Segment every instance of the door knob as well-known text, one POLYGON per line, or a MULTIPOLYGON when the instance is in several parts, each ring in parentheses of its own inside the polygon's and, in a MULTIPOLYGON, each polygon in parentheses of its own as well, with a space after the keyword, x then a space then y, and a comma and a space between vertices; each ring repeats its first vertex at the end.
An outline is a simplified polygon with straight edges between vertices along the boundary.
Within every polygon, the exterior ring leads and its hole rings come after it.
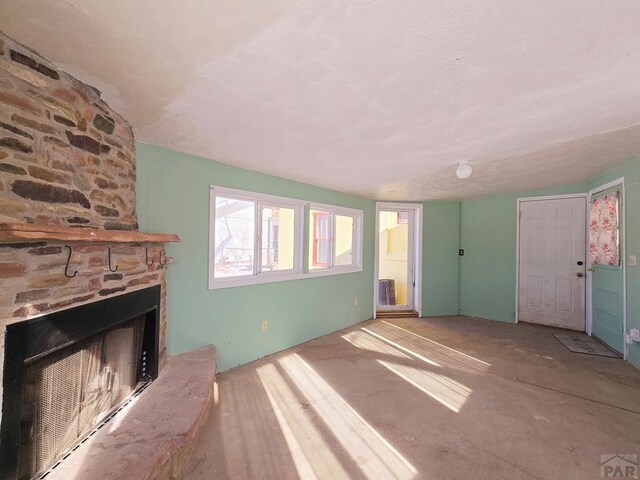
POLYGON ((583 277, 584 275, 584 274, 580 272, 576 274, 578 278, 579 277, 583 277))

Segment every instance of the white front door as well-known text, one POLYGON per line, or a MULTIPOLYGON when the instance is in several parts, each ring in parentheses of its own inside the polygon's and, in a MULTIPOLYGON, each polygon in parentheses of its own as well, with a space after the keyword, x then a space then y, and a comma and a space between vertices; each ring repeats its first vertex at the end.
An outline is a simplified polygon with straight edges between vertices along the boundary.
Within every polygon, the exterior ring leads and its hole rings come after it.
POLYGON ((574 330, 585 331, 586 251, 586 198, 563 198, 546 200, 521 200, 520 205, 518 315, 518 321, 555 326, 574 330))

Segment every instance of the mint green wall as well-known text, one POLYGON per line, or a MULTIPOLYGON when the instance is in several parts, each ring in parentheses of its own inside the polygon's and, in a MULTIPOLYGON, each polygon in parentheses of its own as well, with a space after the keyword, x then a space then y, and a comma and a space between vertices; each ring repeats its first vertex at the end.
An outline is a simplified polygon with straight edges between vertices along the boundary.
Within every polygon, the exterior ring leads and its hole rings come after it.
POLYGON ((460 203, 448 201, 429 201, 423 203, 423 255, 422 316, 458 315, 458 293, 459 271, 458 255, 460 226, 460 203))
POLYGON ((137 211, 142 231, 177 233, 183 242, 167 246, 168 254, 177 260, 168 268, 168 351, 173 354, 207 344, 214 344, 218 350, 218 367, 221 371, 372 317, 375 202, 365 199, 249 171, 155 146, 137 143, 137 211), (209 188, 211 184, 360 209, 364 210, 364 263, 362 272, 208 291, 207 285, 209 188), (268 333, 261 332, 262 320, 268 321, 268 333), (358 307, 353 304, 353 298, 358 298, 358 307))
POLYGON ((585 192, 589 189, 588 184, 578 184, 536 191, 477 200, 462 202, 460 219, 461 223, 460 248, 465 248, 465 255, 460 258, 460 314, 508 322, 514 321, 515 305, 517 198, 585 192))
MULTIPOLYGON (((183 242, 168 246, 168 253, 177 260, 168 270, 168 347, 171 355, 212 342, 218 348, 221 371, 372 317, 375 208, 374 201, 241 169, 155 146, 137 144, 137 208, 141 230, 178 233, 183 242), (209 291, 207 285, 208 231, 208 197, 211 184, 355 208, 364 210, 364 263, 363 272, 209 291), (261 333, 262 320, 269 321, 269 332, 261 333), (358 306, 353 305, 353 298, 358 298, 358 306)), ((640 218, 637 207, 640 203, 640 158, 605 173, 587 183, 464 202, 424 201, 423 250, 423 316, 460 314, 510 322, 515 312, 516 235, 516 198, 582 192, 622 176, 627 178, 627 253, 640 256, 640 218), (457 248, 465 248, 465 256, 458 257, 457 248)), ((640 328, 640 267, 628 267, 628 328, 640 328)), ((640 345, 630 347, 629 361, 640 367, 640 345)))
MULTIPOLYGON (((626 195, 626 253, 640 257, 640 158, 636 158, 587 182, 537 191, 462 202, 460 218, 460 247, 465 249, 465 256, 460 258, 460 314, 509 322, 513 321, 515 310, 515 299, 517 198, 585 192, 621 177, 625 177, 626 195)), ((627 266, 627 331, 632 328, 640 328, 640 267, 627 266)), ((640 344, 630 345, 627 360, 640 368, 640 344)))
MULTIPOLYGON (((168 254, 177 260, 168 270, 168 351, 173 354, 210 343, 216 345, 219 355, 219 367, 221 371, 372 317, 373 309, 373 278, 375 211, 374 201, 254 172, 159 147, 138 143, 137 148, 137 210, 141 230, 178 233, 183 242, 167 246, 168 254), (209 291, 207 287, 208 229, 209 188, 210 184, 360 209, 364 210, 364 259, 363 272, 209 291), (261 323, 265 319, 269 324, 268 333, 261 333, 261 323), (355 297, 359 306, 352 305, 355 297)), ((423 315, 455 315, 458 310, 458 280, 459 202, 424 202, 423 259, 423 315)))
MULTIPOLYGON (((585 192, 621 177, 625 177, 626 195, 626 253, 640 257, 640 158, 635 158, 585 183, 537 191, 478 200, 461 202, 461 233, 460 244, 465 250, 465 256, 460 258, 460 314, 509 322, 513 321, 515 310, 516 228, 517 198, 585 192)), ((640 328, 640 267, 627 266, 627 331, 632 328, 640 328)), ((640 344, 630 345, 627 360, 640 368, 640 344)))
MULTIPOLYGON (((626 225, 626 255, 636 255, 640 258, 640 156, 589 181, 589 189, 593 189, 619 178, 625 177, 626 225)), ((634 328, 640 328, 640 266, 629 266, 627 261, 627 330, 634 328)), ((627 361, 640 368, 640 344, 636 343, 629 346, 627 361)))

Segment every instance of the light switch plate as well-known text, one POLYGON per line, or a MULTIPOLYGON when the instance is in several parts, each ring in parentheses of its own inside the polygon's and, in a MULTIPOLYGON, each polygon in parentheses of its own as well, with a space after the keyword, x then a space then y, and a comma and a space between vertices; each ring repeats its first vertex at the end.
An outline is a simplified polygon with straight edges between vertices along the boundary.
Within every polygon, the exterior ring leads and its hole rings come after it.
POLYGON ((629 255, 629 266, 636 266, 637 264, 637 259, 636 255, 629 255))

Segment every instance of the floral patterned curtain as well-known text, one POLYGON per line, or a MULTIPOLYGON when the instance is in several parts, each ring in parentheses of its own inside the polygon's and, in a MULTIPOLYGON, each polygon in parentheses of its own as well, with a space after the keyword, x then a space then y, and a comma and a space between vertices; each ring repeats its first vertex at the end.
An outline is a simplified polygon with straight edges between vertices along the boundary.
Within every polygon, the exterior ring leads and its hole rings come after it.
POLYGON ((601 197, 592 199, 591 203, 590 224, 590 246, 591 262, 594 264, 607 265, 619 265, 619 192, 614 192, 601 197))

